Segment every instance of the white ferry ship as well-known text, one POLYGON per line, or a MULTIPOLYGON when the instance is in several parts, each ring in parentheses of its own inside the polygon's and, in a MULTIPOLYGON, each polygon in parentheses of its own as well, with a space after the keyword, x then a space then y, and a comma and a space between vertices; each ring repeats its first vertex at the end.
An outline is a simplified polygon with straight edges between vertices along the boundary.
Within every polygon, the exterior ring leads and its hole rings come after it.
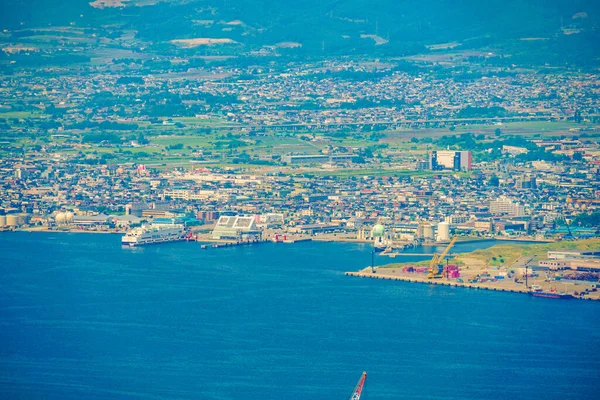
POLYGON ((122 238, 122 245, 135 246, 150 244, 161 243, 182 240, 185 238, 185 230, 183 224, 167 223, 154 223, 131 229, 122 238))

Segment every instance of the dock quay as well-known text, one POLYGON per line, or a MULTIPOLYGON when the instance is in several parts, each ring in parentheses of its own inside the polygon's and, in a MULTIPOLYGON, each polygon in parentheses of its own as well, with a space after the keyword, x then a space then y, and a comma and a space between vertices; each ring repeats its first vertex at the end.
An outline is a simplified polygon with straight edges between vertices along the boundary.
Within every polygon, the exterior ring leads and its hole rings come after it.
POLYGON ((218 242, 206 244, 202 244, 201 247, 202 249, 221 248, 230 247, 243 246, 264 243, 269 242, 265 240, 261 240, 259 241, 252 241, 230 242, 218 242))
POLYGON ((276 242, 276 243, 280 243, 291 244, 303 242, 309 242, 313 240, 312 238, 298 238, 296 239, 289 239, 281 241, 276 242))
MULTIPOLYGON (((446 279, 429 279, 423 276, 416 276, 412 277, 403 275, 396 275, 380 274, 371 272, 369 268, 362 271, 354 272, 345 272, 344 274, 348 276, 371 279, 399 281, 432 285, 436 285, 456 287, 462 287, 471 289, 518 293, 527 294, 530 292, 524 287, 502 287, 499 285, 488 285, 465 282, 450 281, 446 279)), ((575 296, 572 298, 576 299, 596 301, 600 301, 600 298, 594 297, 589 297, 575 296)))
POLYGON ((297 238, 293 239, 279 240, 278 241, 266 239, 260 240, 246 241, 234 242, 198 239, 198 241, 206 242, 207 241, 212 243, 206 243, 201 245, 201 249, 221 248, 230 247, 251 245, 255 244, 270 243, 278 243, 291 244, 303 242, 308 242, 313 240, 310 238, 297 238))

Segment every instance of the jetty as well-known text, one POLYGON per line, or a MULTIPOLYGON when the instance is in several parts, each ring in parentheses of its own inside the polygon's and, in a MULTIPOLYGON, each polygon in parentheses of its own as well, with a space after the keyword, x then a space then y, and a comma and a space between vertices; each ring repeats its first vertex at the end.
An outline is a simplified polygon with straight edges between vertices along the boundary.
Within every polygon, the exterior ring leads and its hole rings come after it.
POLYGON ((268 241, 264 240, 256 240, 252 241, 229 242, 213 242, 215 243, 202 244, 201 247, 203 249, 213 249, 229 247, 244 246, 256 244, 266 243, 268 241))

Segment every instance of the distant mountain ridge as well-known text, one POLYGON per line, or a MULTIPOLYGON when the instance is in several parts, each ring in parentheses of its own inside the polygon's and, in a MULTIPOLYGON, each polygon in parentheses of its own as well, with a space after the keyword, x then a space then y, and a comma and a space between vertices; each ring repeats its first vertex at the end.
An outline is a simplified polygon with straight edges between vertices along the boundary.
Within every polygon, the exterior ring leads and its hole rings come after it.
POLYGON ((12 30, 72 24, 92 28, 111 26, 137 31, 137 38, 164 46, 174 46, 172 41, 194 39, 212 44, 236 42, 236 52, 256 52, 268 46, 278 46, 279 51, 301 55, 346 55, 401 56, 442 49, 450 42, 455 49, 484 49, 497 48, 511 55, 528 55, 552 62, 563 58, 592 64, 597 62, 600 51, 600 0, 490 0, 483 2, 476 0, 309 0, 294 2, 278 0, 96 0, 92 6, 85 0, 18 0, 2 3, 0 10, 0 29, 12 30), (206 39, 220 39, 212 43, 206 39))

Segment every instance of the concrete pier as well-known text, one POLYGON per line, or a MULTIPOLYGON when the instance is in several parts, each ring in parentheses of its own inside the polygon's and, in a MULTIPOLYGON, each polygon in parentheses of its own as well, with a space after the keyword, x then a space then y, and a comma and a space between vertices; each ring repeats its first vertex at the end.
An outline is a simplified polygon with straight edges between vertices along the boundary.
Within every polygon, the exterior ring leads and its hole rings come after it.
MULTIPOLYGON (((401 281, 425 284, 469 288, 505 292, 528 294, 529 292, 526 288, 502 287, 498 285, 486 285, 482 283, 474 283, 451 281, 444 279, 428 279, 427 277, 419 276, 411 277, 403 275, 391 276, 392 275, 374 273, 365 271, 353 272, 345 272, 345 276, 350 276, 362 278, 401 281)), ((600 298, 592 297, 586 297, 574 296, 573 299, 580 299, 585 300, 600 301, 600 298)))

